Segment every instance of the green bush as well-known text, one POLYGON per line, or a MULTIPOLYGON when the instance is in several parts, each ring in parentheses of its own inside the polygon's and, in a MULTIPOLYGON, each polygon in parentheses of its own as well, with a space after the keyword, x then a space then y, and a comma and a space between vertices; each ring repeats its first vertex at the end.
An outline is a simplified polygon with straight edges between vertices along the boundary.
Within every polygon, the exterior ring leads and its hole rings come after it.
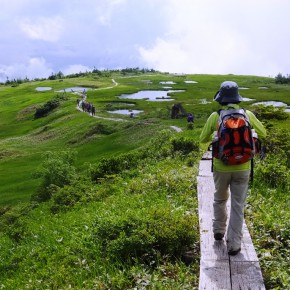
POLYGON ((19 221, 21 218, 26 216, 28 212, 30 212, 36 205, 33 203, 25 204, 27 203, 21 204, 21 203, 11 208, 7 208, 4 213, 0 216, 0 231, 6 232, 10 238, 14 241, 19 241, 22 237, 25 230, 23 226, 19 221))
POLYGON ((289 118, 289 114, 286 112, 285 111, 285 107, 278 107, 270 105, 271 106, 257 105, 256 104, 254 111, 255 115, 261 120, 265 120, 266 121, 270 119, 284 120, 288 118, 289 118))
POLYGON ((101 159, 97 165, 91 166, 90 171, 91 178, 95 181, 103 178, 124 172, 129 170, 133 170, 139 166, 137 165, 145 162, 143 161, 148 159, 155 160, 160 160, 167 157, 171 155, 170 148, 170 135, 168 134, 169 130, 165 130, 160 132, 158 136, 148 142, 148 144, 142 147, 137 150, 122 154, 101 159))
POLYGON ((173 147, 173 151, 175 152, 178 151, 186 155, 192 152, 199 152, 199 146, 198 142, 194 141, 194 140, 187 137, 174 137, 171 139, 171 143, 173 147))
POLYGON ((265 145, 269 153, 274 155, 279 156, 279 159, 289 170, 290 166, 290 134, 289 130, 283 129, 277 129, 271 128, 268 133, 267 137, 265 141, 265 145))
POLYGON ((49 152, 44 153, 43 158, 44 159, 41 166, 38 171, 33 175, 38 178, 42 178, 42 181, 37 193, 32 196, 32 199, 39 202, 47 200, 51 197, 53 193, 57 191, 59 187, 60 188, 71 183, 76 177, 76 170, 74 166, 74 162, 76 157, 76 153, 71 151, 53 152, 47 151, 49 152))
POLYGON ((90 172, 92 180, 96 181, 107 176, 118 174, 126 170, 129 170, 130 168, 134 168, 138 162, 140 158, 140 154, 137 153, 139 152, 130 152, 132 153, 128 153, 101 159, 99 163, 95 166, 91 168, 90 172))
POLYGON ((188 131, 189 130, 193 130, 194 128, 194 124, 192 123, 188 123, 187 126, 188 131))
POLYGON ((48 114, 60 105, 61 101, 65 99, 63 96, 61 96, 57 95, 54 99, 50 100, 40 107, 36 109, 36 111, 34 115, 34 119, 36 119, 47 116, 48 114))
POLYGON ((96 238, 102 240, 103 251, 109 258, 114 260, 131 261, 135 259, 148 263, 153 263, 157 261, 158 256, 168 256, 172 258, 180 258, 182 254, 196 243, 198 239, 198 232, 193 228, 193 224, 197 224, 196 216, 190 215, 185 215, 181 212, 172 210, 172 208, 163 206, 149 209, 137 210, 133 213, 131 208, 121 216, 112 215, 105 218, 103 217, 96 222, 96 238))
POLYGON ((266 158, 256 164, 255 169, 255 184, 261 183, 272 188, 287 189, 290 184, 289 179, 290 177, 289 170, 286 165, 286 158, 282 151, 279 155, 272 154, 268 154, 266 158))
POLYGON ((51 211, 54 213, 65 210, 69 210, 77 204, 81 204, 98 200, 100 200, 105 197, 105 192, 103 189, 99 190, 96 187, 90 180, 81 180, 79 179, 75 181, 71 185, 67 185, 60 189, 52 195, 52 200, 51 211))

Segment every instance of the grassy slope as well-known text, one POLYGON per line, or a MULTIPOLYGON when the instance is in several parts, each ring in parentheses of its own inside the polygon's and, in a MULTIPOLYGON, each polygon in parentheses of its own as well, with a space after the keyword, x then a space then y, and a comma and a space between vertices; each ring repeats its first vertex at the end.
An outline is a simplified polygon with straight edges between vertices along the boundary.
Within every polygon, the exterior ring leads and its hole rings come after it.
MULTIPOLYGON (((40 181, 31 177, 42 162, 42 154, 47 151, 56 151, 70 149, 77 151, 77 167, 80 172, 84 171, 89 163, 94 164, 104 157, 131 151, 150 141, 159 131, 172 125, 182 127, 185 131, 181 135, 190 136, 193 140, 197 140, 202 127, 209 114, 218 108, 218 104, 212 103, 205 105, 200 104, 200 99, 205 99, 210 102, 220 83, 225 80, 235 80, 242 87, 250 88, 241 91, 242 96, 260 101, 274 100, 289 103, 289 86, 276 85, 272 79, 252 76, 194 75, 181 76, 161 74, 132 77, 124 77, 116 74, 106 78, 89 77, 59 81, 51 81, 33 82, 14 87, 0 87, 0 180, 0 206, 5 207, 11 205, 16 207, 30 200, 30 196, 36 191, 40 181), (53 91, 40 92, 34 91, 37 86, 47 86, 57 90, 69 87, 84 86, 98 89, 88 91, 88 100, 96 106, 98 116, 109 117, 117 117, 106 112, 108 104, 118 108, 127 108, 127 102, 134 103, 134 109, 144 110, 144 113, 133 119, 123 116, 124 122, 118 122, 101 119, 96 119, 76 110, 76 102, 77 96, 69 92, 66 93, 67 99, 61 106, 48 116, 34 121, 33 116, 36 106, 43 104, 58 94, 53 91), (194 131, 186 130, 187 122, 183 119, 171 120, 169 116, 172 103, 162 102, 150 102, 142 100, 122 100, 123 104, 115 97, 123 93, 131 93, 143 89, 161 89, 160 81, 175 81, 174 89, 186 89, 184 93, 174 94, 173 98, 182 104, 186 111, 194 113, 196 117, 194 131), (104 89, 112 85, 112 77, 119 84, 115 87, 110 89, 104 89), (195 80, 198 84, 185 84, 183 80, 195 80), (151 80, 153 84, 147 85, 143 80, 151 80), (268 90, 258 88, 268 86, 268 90)), ((22 246, 18 259, 22 260, 35 246, 38 255, 51 255, 50 249, 59 249, 53 258, 49 260, 48 268, 40 262, 39 267, 51 272, 56 281, 55 288, 70 284, 69 277, 70 273, 60 268, 55 269, 59 274, 53 270, 55 263, 60 263, 62 249, 68 249, 72 250, 76 247, 77 239, 85 239, 86 233, 81 229, 89 223, 93 224, 93 212, 97 210, 99 203, 94 203, 55 217, 51 217, 46 204, 30 214, 32 219, 37 219, 42 214, 42 219, 36 225, 29 221, 29 217, 20 223, 20 230, 28 234, 27 244, 22 246), (80 236, 62 246, 55 241, 67 233, 78 231, 80 236), (35 232, 41 236, 42 226, 47 229, 48 233, 41 241, 31 241, 30 233, 35 232), (38 247, 47 247, 48 251, 42 253, 38 247), (68 275, 68 279, 62 281, 61 275, 68 275), (77 224, 71 221, 80 220, 77 224), (32 246, 27 245, 31 242, 32 246)), ((132 178, 131 187, 138 191, 140 186, 145 186, 144 180, 151 174, 158 176, 164 179, 158 188, 167 188, 165 180, 167 175, 171 174, 171 169, 154 166, 158 173, 151 173, 149 167, 140 180, 132 178)), ((18 276, 19 282, 23 279, 21 271, 31 271, 33 264, 33 259, 27 264, 13 270, 11 278, 18 276)), ((174 269, 179 276, 189 275, 181 264, 179 269, 174 269)), ((1 240, 5 245, 4 254, 9 252, 9 242, 4 235, 1 240)), ((276 122, 280 127, 289 128, 289 120, 284 122, 276 122)), ((117 195, 108 203, 115 209, 114 204, 118 201, 117 195)), ((182 281, 190 287, 196 283, 196 277, 193 281, 182 281)), ((77 257, 81 259, 81 255, 73 255, 71 263, 75 264, 77 257)), ((126 189, 119 198, 126 201, 126 189)), ((246 102, 242 105, 247 107, 252 103, 246 102)), ((175 201, 179 206, 183 206, 181 201, 175 201)), ((90 247, 94 244, 88 236, 90 247)), ((66 262, 62 266, 66 268, 70 261, 66 262)), ((91 264, 95 271, 99 271, 95 265, 91 264)), ((160 271, 154 274, 160 279, 160 271)), ((170 270, 161 268, 161 272, 170 270)), ((116 273, 110 273, 117 279, 116 273)), ((40 278, 37 273, 33 278, 40 278)), ((180 173, 184 165, 180 165, 180 173)), ((87 279, 78 277, 80 281, 87 279)), ((80 276, 85 274, 80 270, 80 276)), ((175 283, 182 283, 177 279, 175 283)), ((81 289, 80 285, 74 289, 81 289)), ((91 263, 96 263, 91 260, 87 259, 91 263)), ((105 209, 98 208, 100 212, 105 209)), ((170 167, 175 168, 173 163, 170 167)), ((128 202, 132 203, 129 197, 128 202)))
POLYGON ((143 141, 141 135, 146 140, 147 133, 150 137, 159 126, 175 125, 185 127, 185 120, 167 120, 171 104, 164 102, 149 102, 141 100, 133 100, 136 109, 141 109, 145 112, 135 121, 130 120, 125 124, 110 123, 100 119, 95 120, 77 111, 75 107, 77 96, 67 91, 68 100, 62 104, 60 108, 47 117, 36 120, 32 118, 36 106, 43 104, 54 97, 60 89, 80 86, 94 88, 98 90, 88 90, 88 100, 96 106, 98 115, 108 117, 105 108, 108 103, 119 101, 116 97, 122 93, 136 92, 141 89, 161 89, 160 81, 170 80, 176 82, 173 89, 186 89, 185 93, 174 93, 173 98, 182 103, 186 111, 195 113, 197 127, 201 126, 209 114, 218 107, 215 103, 204 105, 200 104, 200 99, 211 101, 213 96, 221 82, 227 79, 231 79, 238 82, 240 86, 250 88, 242 91, 243 96, 260 100, 276 100, 285 101, 289 90, 288 86, 278 86, 274 84, 272 79, 266 78, 246 76, 226 76, 212 75, 174 76, 161 74, 153 76, 123 77, 117 75, 105 78, 90 77, 74 79, 69 79, 62 81, 47 81, 26 83, 16 87, 2 87, 0 93, 0 136, 1 140, 0 144, 1 156, 6 157, 1 159, 0 175, 4 181, 1 185, 0 191, 1 197, 1 204, 10 203, 19 200, 25 200, 35 189, 36 181, 30 178, 40 160, 40 153, 49 150, 57 150, 64 147, 74 147, 79 153, 80 158, 79 163, 92 162, 103 155, 119 152, 138 147, 143 141), (116 135, 90 134, 98 123, 107 123, 110 132, 117 128, 116 134, 121 134, 118 141, 116 135), (148 119, 155 125, 140 126, 136 130, 136 122, 148 119), (39 86, 52 87, 52 91, 38 92, 34 89, 39 86), (18 183, 23 183, 24 179, 27 184, 20 193, 18 183), (112 79, 113 77, 119 85, 111 89, 101 89, 113 86, 112 79), (198 81, 198 84, 184 84, 185 79, 198 81), (145 84, 144 79, 153 81, 151 85, 145 84), (18 173, 13 176, 5 174, 14 171, 18 173), (268 86, 268 90, 259 89, 259 86, 268 86), (24 165, 26 157, 30 162, 24 165), (29 183, 32 187, 29 191, 29 183))

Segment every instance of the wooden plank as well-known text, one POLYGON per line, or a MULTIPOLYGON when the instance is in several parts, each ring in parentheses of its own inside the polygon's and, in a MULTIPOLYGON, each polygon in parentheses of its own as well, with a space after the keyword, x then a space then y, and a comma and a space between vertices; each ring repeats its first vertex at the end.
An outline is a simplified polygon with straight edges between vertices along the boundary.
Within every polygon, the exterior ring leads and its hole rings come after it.
POLYGON ((197 180, 197 189, 198 195, 199 209, 199 213, 201 214, 206 213, 210 213, 212 212, 212 208, 214 191, 215 190, 213 182, 212 177, 208 176, 206 177, 198 177, 197 180))
POLYGON ((213 241, 212 237, 208 239, 202 239, 201 241, 201 245, 202 259, 205 260, 221 261, 222 260, 229 260, 229 256, 228 256, 226 243, 223 241, 213 241))
POLYGON ((201 162, 200 160, 199 169, 199 176, 211 176, 213 175, 211 171, 211 167, 212 161, 210 160, 202 160, 201 162))
POLYGON ((255 249, 252 243, 252 239, 251 238, 246 224, 244 223, 243 237, 242 240, 241 251, 238 255, 230 257, 231 261, 240 262, 249 261, 254 262, 258 262, 259 260, 256 253, 255 249))
POLYGON ((212 174, 208 169, 211 165, 211 161, 200 161, 200 175, 197 179, 198 195, 200 234, 201 262, 200 260, 200 276, 199 289, 217 290, 222 289, 231 289, 230 274, 229 261, 226 246, 224 241, 215 241, 213 236, 212 223, 213 212, 212 208, 214 189, 212 174))
POLYGON ((208 151, 204 153, 202 157, 202 160, 208 160, 212 159, 212 151, 208 151))
MULTIPOLYGON (((206 156, 200 161, 199 172, 199 176, 197 177, 198 205, 199 214, 200 236, 201 262, 200 260, 200 278, 199 289, 235 289, 240 290, 245 289, 250 290, 259 289, 264 290, 263 278, 261 272, 258 259, 246 224, 244 222, 244 226, 241 251, 237 256, 228 256, 226 244, 225 240, 219 241, 214 240, 212 227, 214 191, 215 191, 211 168, 211 161, 206 156)), ((230 213, 230 198, 227 204, 228 213, 230 213)))
POLYGON ((227 290, 231 289, 231 285, 229 267, 229 261, 227 260, 219 261, 201 260, 200 268, 199 289, 200 290, 227 290))
POLYGON ((259 267, 259 262, 232 262, 231 260, 230 264, 231 272, 232 290, 264 290, 266 289, 264 285, 263 278, 261 274, 260 265, 259 267))

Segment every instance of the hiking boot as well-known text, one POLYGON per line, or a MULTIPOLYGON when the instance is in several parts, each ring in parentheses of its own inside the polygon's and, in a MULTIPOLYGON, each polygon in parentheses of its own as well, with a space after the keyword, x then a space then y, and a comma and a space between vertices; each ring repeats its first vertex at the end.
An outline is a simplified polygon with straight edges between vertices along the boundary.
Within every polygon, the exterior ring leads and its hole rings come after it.
POLYGON ((238 250, 230 250, 228 251, 228 255, 234 256, 238 254, 241 250, 241 248, 236 249, 238 250))
POLYGON ((215 233, 214 235, 214 239, 217 240, 222 240, 224 236, 224 234, 222 233, 215 233))

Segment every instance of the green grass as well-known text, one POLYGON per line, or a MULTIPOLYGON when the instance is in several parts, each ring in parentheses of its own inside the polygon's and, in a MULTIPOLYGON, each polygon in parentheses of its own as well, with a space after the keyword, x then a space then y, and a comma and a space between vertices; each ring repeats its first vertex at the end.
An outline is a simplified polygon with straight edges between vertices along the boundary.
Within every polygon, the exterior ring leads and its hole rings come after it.
MULTIPOLYGON (((0 288, 13 289, 134 289, 196 289, 198 284, 199 262, 199 248, 196 188, 196 178, 199 160, 207 145, 200 146, 200 151, 187 152, 189 144, 198 144, 199 135, 208 116, 220 107, 212 99, 222 81, 231 80, 248 89, 240 90, 241 96, 261 101, 275 100, 289 103, 289 85, 278 85, 270 78, 251 76, 221 75, 174 75, 157 73, 125 77, 115 72, 106 77, 91 75, 84 77, 52 81, 47 80, 25 83, 15 87, 0 86, 0 273, 0 288), (44 153, 51 152, 56 156, 62 151, 77 152, 74 166, 76 179, 62 188, 41 189, 43 179, 34 177, 37 170, 44 171, 44 153), (44 118, 34 119, 35 109, 61 94, 54 91, 71 87, 88 87, 87 100, 95 105, 97 116, 123 119, 123 121, 115 121, 92 117, 76 109, 76 100, 80 97, 68 91, 59 107, 44 118), (144 100, 121 100, 117 98, 120 94, 148 90, 162 89, 161 81, 174 81, 173 89, 181 89, 186 91, 174 94, 175 102, 151 102, 144 100), (185 118, 170 119, 171 104, 179 102, 187 112, 195 113, 194 129, 189 129, 185 118), (134 104, 132 108, 145 111, 135 118, 107 113, 108 106, 115 108, 128 108, 128 103, 134 104), (30 198, 41 194, 41 190, 50 194, 50 200, 38 204, 30 198), (190 265, 184 263, 184 255, 189 251, 194 255, 190 265), (52 87, 52 91, 36 92, 35 87, 52 87), (97 172, 101 176, 94 183, 89 177, 97 172), (183 132, 177 133, 170 126, 182 127, 183 132), (197 84, 185 84, 184 80, 195 80, 197 84), (211 102, 206 105, 200 103, 201 98, 211 102), (113 86, 113 78, 119 85, 106 89, 113 86), (143 80, 150 80, 153 84, 148 84, 143 80)), ((289 164, 269 158, 260 168, 257 164, 256 182, 250 193, 247 206, 251 233, 259 255, 266 284, 269 289, 286 289, 290 287, 289 260, 286 253, 289 248, 289 196, 284 192, 289 192, 289 182, 282 182, 281 178, 289 177, 289 164), (262 180, 266 173, 268 183, 262 180), (274 167, 277 175, 271 175, 274 167)), ((287 157, 290 141, 287 136, 275 133, 276 128, 289 129, 290 118, 285 120, 267 119, 261 120, 267 125, 269 137, 268 145, 276 150, 274 154, 287 157)), ((244 102, 241 106, 251 109, 251 102, 244 102)))

